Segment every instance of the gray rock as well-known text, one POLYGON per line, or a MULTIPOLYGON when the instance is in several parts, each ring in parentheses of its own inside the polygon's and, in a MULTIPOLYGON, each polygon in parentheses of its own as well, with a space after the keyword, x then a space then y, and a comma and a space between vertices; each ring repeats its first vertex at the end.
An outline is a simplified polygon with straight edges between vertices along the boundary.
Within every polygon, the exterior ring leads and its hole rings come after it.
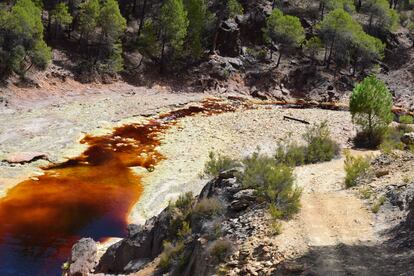
POLYGON ((257 195, 256 197, 257 191, 254 189, 245 189, 238 192, 233 196, 234 198, 235 199, 251 201, 256 201, 257 197, 257 195))
POLYGON ((223 179, 227 179, 236 177, 241 171, 241 168, 234 168, 227 170, 220 173, 218 178, 222 180, 223 179))
POLYGON ((81 276, 86 275, 91 272, 95 265, 97 251, 97 247, 95 241, 90 238, 83 238, 77 242, 72 248, 72 252, 69 267, 69 275, 77 276, 81 276))
POLYGON ((411 133, 405 133, 401 138, 401 142, 402 142, 407 145, 414 145, 414 132, 409 132, 411 133))

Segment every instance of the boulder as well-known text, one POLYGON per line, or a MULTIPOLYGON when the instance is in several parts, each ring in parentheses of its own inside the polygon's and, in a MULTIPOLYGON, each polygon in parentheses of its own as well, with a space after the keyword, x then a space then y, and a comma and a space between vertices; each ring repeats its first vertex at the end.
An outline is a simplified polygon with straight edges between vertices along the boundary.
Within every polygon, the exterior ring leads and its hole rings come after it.
POLYGON ((72 276, 79 276, 88 275, 94 267, 96 259, 97 251, 97 247, 95 241, 91 238, 83 238, 77 242, 72 248, 72 252, 69 265, 68 274, 72 276))
POLYGON ((401 138, 401 142, 402 142, 407 145, 414 145, 414 132, 409 132, 411 133, 405 133, 401 138))
POLYGON ((257 191, 253 189, 246 189, 240 191, 233 195, 233 200, 230 205, 230 210, 234 211, 236 212, 241 211, 256 203, 257 195, 256 197, 257 191))

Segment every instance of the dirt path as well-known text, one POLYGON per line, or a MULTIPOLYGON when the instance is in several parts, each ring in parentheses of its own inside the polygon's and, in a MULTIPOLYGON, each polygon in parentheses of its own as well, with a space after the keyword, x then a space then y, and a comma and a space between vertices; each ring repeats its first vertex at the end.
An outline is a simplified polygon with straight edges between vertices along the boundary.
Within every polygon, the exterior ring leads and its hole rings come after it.
POLYGON ((385 244, 382 238, 375 229, 375 216, 358 196, 355 192, 344 189, 343 182, 345 174, 343 167, 343 158, 319 164, 303 166, 296 169, 297 181, 299 186, 303 187, 302 209, 296 218, 286 223, 283 228, 283 233, 275 238, 277 244, 279 248, 287 258, 280 275, 300 275, 304 271, 308 272, 313 275, 412 275, 406 266, 410 264, 409 257, 398 254, 385 244), (299 268, 300 273, 291 268, 283 270, 287 267, 299 268))
POLYGON ((343 168, 343 159, 331 161, 332 162, 300 167, 297 172, 298 184, 304 188, 304 192, 302 200, 303 206, 299 219, 303 226, 303 238, 309 248, 322 247, 328 248, 325 250, 321 250, 316 259, 313 271, 319 275, 339 275, 346 274, 347 266, 344 265, 344 261, 347 257, 341 249, 340 244, 355 245, 365 242, 371 242, 376 239, 373 227, 373 215, 367 208, 360 199, 350 192, 343 189, 343 181, 345 174, 343 168))

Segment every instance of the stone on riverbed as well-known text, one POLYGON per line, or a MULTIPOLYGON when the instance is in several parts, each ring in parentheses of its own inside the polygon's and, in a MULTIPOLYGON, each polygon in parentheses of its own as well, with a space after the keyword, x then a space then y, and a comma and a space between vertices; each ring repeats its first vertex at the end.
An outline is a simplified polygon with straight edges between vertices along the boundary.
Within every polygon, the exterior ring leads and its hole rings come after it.
POLYGON ((69 276, 79 276, 88 275, 94 267, 96 259, 97 251, 97 246, 95 242, 92 238, 83 238, 77 242, 72 248, 72 253, 69 266, 69 276))
POLYGON ((17 152, 7 155, 6 157, 3 161, 11 164, 18 163, 22 164, 23 163, 27 163, 41 159, 45 160, 49 160, 48 156, 46 153, 38 152, 17 152))

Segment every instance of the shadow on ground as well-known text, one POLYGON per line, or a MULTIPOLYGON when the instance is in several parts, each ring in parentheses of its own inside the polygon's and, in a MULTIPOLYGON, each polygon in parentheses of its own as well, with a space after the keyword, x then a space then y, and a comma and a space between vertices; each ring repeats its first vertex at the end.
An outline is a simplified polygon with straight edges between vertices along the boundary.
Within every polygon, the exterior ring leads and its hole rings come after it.
POLYGON ((309 252, 305 255, 296 259, 286 261, 280 264, 274 275, 309 275, 333 276, 342 275, 375 276, 414 275, 414 248, 395 248, 387 244, 367 245, 363 244, 359 245, 351 245, 339 244, 334 246, 330 246, 312 247, 309 252))

